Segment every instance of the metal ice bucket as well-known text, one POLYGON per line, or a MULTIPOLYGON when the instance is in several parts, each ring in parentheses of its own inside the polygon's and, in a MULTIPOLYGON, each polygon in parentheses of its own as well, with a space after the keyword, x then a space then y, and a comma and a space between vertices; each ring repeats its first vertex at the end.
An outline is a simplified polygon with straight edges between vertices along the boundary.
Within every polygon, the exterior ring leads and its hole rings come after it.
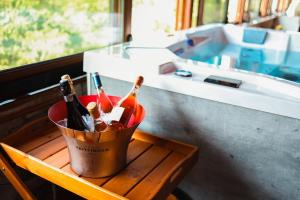
MULTIPOLYGON (((64 102, 60 101, 49 108, 48 112, 48 116, 51 121, 57 125, 66 140, 70 157, 70 164, 73 171, 80 175, 87 177, 103 177, 113 175, 126 166, 127 151, 130 140, 133 133, 139 124, 143 120, 145 113, 143 107, 139 105, 135 116, 130 120, 128 128, 117 131, 104 131, 98 134, 79 131, 67 128, 57 123, 67 117, 66 116, 66 107, 64 102)), ((96 95, 92 95, 90 96, 81 96, 80 99, 83 105, 87 105, 90 101, 96 101, 96 95)), ((120 97, 109 96, 113 103, 118 101, 120 97)))

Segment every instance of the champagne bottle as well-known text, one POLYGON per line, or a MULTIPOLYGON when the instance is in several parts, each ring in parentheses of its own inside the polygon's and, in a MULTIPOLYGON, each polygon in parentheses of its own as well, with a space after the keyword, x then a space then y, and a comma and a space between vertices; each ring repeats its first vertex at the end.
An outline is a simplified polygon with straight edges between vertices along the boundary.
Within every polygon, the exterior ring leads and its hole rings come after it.
POLYGON ((96 87, 98 96, 97 101, 98 107, 105 113, 109 113, 113 109, 113 105, 109 98, 106 94, 103 88, 99 74, 97 72, 93 72, 95 73, 92 73, 92 76, 95 87, 96 87))
POLYGON ((80 102, 76 94, 75 88, 74 87, 73 82, 69 75, 67 74, 66 74, 61 77, 61 80, 67 80, 71 89, 71 93, 73 94, 73 99, 75 100, 73 100, 81 115, 84 116, 89 116, 89 112, 87 110, 80 102))
POLYGON ((94 120, 95 131, 98 132, 103 131, 107 126, 105 122, 101 119, 98 107, 96 103, 97 102, 91 102, 87 105, 87 109, 90 114, 90 115, 94 120))
POLYGON ((127 127, 129 120, 136 110, 138 104, 136 96, 138 90, 141 86, 143 82, 143 78, 142 76, 138 76, 132 88, 129 93, 118 102, 114 108, 113 112, 112 110, 112 115, 114 119, 114 120, 118 121, 126 127, 127 127), (114 117, 117 115, 119 115, 119 120, 118 120, 114 117))
POLYGON ((67 111, 67 127, 73 129, 81 131, 89 130, 89 128, 78 109, 77 105, 75 104, 74 97, 75 96, 72 92, 71 88, 68 82, 68 80, 61 80, 60 83, 60 89, 64 97, 65 103, 66 101, 67 111))

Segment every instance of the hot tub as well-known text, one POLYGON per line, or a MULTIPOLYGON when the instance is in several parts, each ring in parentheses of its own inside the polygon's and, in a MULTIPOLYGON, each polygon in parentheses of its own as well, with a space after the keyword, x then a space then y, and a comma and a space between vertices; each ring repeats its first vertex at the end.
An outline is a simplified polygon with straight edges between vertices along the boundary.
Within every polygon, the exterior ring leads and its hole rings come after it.
MULTIPOLYGON (((123 96, 129 91, 136 76, 142 74, 145 78, 145 82, 138 95, 139 102, 145 107, 147 114, 140 128, 163 137, 172 138, 197 145, 200 147, 199 162, 180 186, 185 190, 195 199, 297 199, 300 195, 298 174, 300 173, 299 155, 300 131, 300 87, 298 82, 279 74, 288 73, 294 74, 293 70, 284 68, 291 61, 298 63, 299 56, 288 58, 281 53, 285 51, 295 52, 300 51, 300 33, 278 32, 269 30, 263 44, 243 43, 243 37, 244 27, 230 25, 214 24, 176 33, 174 37, 162 38, 158 41, 151 41, 133 42, 116 45, 101 49, 90 51, 84 53, 84 71, 89 72, 98 71, 102 78, 107 93, 119 96, 123 96), (232 59, 229 54, 212 60, 216 62, 192 58, 196 49, 211 41, 216 42, 218 39, 226 44, 234 44, 246 48, 246 52, 238 53, 249 56, 249 49, 262 49, 261 53, 254 52, 250 57, 255 58, 263 57, 266 64, 285 63, 277 68, 271 69, 269 74, 256 70, 241 69, 232 64, 232 59), (241 80, 242 83, 238 89, 204 82, 204 79, 212 75, 241 80), (193 72, 193 77, 178 77, 164 67, 173 66, 193 72), (263 50, 281 52, 270 55, 263 50)), ((96 93, 88 75, 88 93, 96 93)), ((295 66, 296 75, 298 66, 295 66)))
POLYGON ((134 42, 126 43, 84 53, 84 70, 88 72, 97 71, 104 76, 130 81, 138 74, 144 75, 146 80, 145 84, 149 86, 170 91, 243 107, 285 116, 300 119, 300 90, 299 86, 300 64, 300 39, 300 33, 282 32, 265 29, 267 33, 263 44, 247 43, 243 41, 244 27, 229 25, 216 24, 199 27, 195 29, 179 32, 173 37, 163 38, 159 41, 134 42), (241 88, 235 89, 203 82, 209 75, 214 75, 234 79, 242 80, 241 88), (178 78, 173 73, 159 74, 160 67, 170 63, 178 68, 191 71, 194 75, 189 78, 178 78), (222 61, 227 57, 227 62, 222 61))
POLYGON ((247 73, 257 74, 276 79, 289 81, 292 83, 300 83, 300 49, 291 43, 298 43, 294 41, 296 37, 292 32, 280 32, 271 30, 254 28, 243 28, 230 25, 226 25, 224 26, 216 26, 212 28, 196 30, 192 33, 187 33, 185 42, 179 42, 167 47, 173 52, 180 57, 196 61, 208 63, 212 67, 224 69, 232 68, 233 70, 247 73), (232 60, 234 63, 226 63, 226 59, 232 60))

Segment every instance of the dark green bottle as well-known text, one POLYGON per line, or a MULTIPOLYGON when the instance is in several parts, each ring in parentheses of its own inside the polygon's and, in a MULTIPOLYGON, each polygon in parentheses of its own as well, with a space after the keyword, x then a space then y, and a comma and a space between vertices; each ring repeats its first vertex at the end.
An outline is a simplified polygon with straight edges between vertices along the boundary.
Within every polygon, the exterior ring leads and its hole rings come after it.
POLYGON ((69 84, 71 91, 71 92, 73 95, 73 100, 81 115, 84 116, 89 116, 89 113, 87 109, 82 105, 77 96, 76 93, 75 89, 73 85, 73 81, 72 80, 68 74, 66 74, 61 77, 61 80, 67 80, 69 84))
POLYGON ((61 80, 60 83, 60 89, 64 97, 65 103, 66 101, 67 113, 67 127, 73 129, 81 131, 89 130, 89 128, 82 116, 74 100, 75 99, 70 86, 68 82, 68 80, 61 80))

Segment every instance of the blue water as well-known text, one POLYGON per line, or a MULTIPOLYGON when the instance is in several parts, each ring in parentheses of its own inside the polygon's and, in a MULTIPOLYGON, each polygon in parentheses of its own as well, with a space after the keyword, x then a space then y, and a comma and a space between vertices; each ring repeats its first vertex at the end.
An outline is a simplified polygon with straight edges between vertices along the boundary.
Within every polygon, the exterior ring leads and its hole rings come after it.
POLYGON ((260 49, 248 48, 233 44, 211 43, 207 43, 199 48, 195 48, 193 52, 188 59, 205 62, 211 64, 213 64, 217 66, 221 64, 222 55, 227 55, 236 58, 236 64, 235 68, 238 69, 267 75, 284 79, 298 83, 300 83, 300 52, 287 52, 271 50, 264 49, 260 49))

